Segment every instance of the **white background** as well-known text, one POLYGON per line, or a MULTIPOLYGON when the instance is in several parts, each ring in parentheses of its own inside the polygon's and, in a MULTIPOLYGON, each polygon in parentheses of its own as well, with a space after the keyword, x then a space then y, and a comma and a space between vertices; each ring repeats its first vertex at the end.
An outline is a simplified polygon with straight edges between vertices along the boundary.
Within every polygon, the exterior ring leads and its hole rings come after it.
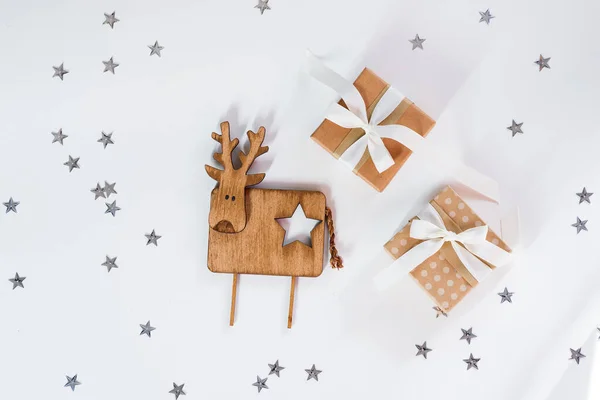
POLYGON ((209 1, 0 1, 0 201, 19 200, 18 213, 0 214, 0 306, 0 399, 171 399, 172 382, 185 383, 186 399, 307 398, 516 399, 587 398, 596 340, 590 333, 600 321, 598 230, 600 194, 592 196, 592 204, 579 205, 575 193, 584 187, 600 193, 597 126, 600 56, 597 47, 599 5, 589 1, 480 1, 334 0, 272 1, 262 17, 253 0, 209 1), (503 195, 500 211, 481 206, 491 220, 518 205, 522 213, 523 248, 518 266, 497 273, 447 318, 436 319, 429 299, 409 278, 385 293, 376 293, 370 278, 389 262, 381 248, 398 227, 452 178, 427 167, 427 158, 414 155, 383 194, 378 194, 309 139, 335 95, 300 72, 307 47, 351 80, 367 65, 439 120, 428 141, 499 181, 503 195), (214 183, 203 170, 216 147, 209 134, 226 118, 237 136, 265 124, 270 150, 253 168, 268 173, 262 187, 322 189, 334 211, 344 271, 325 270, 320 278, 299 280, 293 330, 286 330, 289 278, 241 276, 235 328, 228 327, 231 276, 214 274, 206 269, 208 200, 214 183), (89 190, 102 181, 116 182, 118 213, 114 219, 89 190), (287 368, 258 395, 251 383, 277 359, 287 368), (569 348, 582 347, 587 356, 579 366, 569 359, 569 348), (426 341, 433 350, 427 360, 415 356, 415 345, 426 341), (314 364, 323 371, 318 382, 306 381, 304 370, 314 364), (138 324, 150 321, 156 328, 151 339, 139 336, 138 324), (101 131, 112 132, 115 143, 104 150, 97 141, 101 131), (69 72, 63 81, 52 77, 52 67, 64 62, 69 72), (112 56, 120 64, 115 75, 104 73, 102 64, 112 56), (577 235, 571 225, 578 217, 589 220, 588 231, 577 235), (541 54, 551 58, 551 69, 539 72, 534 62, 541 54), (506 286, 515 293, 513 304, 501 303, 497 295, 506 286), (513 138, 507 128, 513 119, 523 123, 524 134, 513 138), (104 22, 103 13, 115 11, 120 21, 112 31, 104 22), (80 157, 80 169, 69 173, 63 164, 69 156, 80 157), (470 346, 459 340, 462 327, 479 335, 470 346), (73 393, 62 385, 76 372, 82 384, 73 393), (15 271, 26 278, 25 289, 10 290, 15 271), (489 8, 496 17, 489 26, 479 22, 479 12, 489 8), (424 50, 412 50, 409 41, 417 33, 425 39, 424 50), (117 256, 118 268, 106 273, 104 255, 117 256), (49 133, 60 128, 69 136, 60 147, 49 133), (144 245, 152 228, 161 236, 158 247, 144 245), (479 370, 467 370, 463 358, 480 357, 479 370), (147 56, 156 39, 164 48, 161 58, 147 56))

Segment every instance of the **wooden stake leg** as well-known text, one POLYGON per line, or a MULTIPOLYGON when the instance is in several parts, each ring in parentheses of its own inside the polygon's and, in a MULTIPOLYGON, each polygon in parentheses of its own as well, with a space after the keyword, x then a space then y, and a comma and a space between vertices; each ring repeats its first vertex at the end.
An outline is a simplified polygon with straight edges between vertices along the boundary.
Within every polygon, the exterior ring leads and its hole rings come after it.
POLYGON ((289 309, 288 316, 288 324, 286 328, 291 329, 292 324, 293 312, 294 300, 296 283, 297 277, 293 276, 292 276, 291 280, 290 295, 289 309))
POLYGON ((233 274, 232 291, 231 307, 230 312, 230 326, 234 326, 235 315, 236 299, 237 293, 238 279, 238 275, 240 274, 233 274))

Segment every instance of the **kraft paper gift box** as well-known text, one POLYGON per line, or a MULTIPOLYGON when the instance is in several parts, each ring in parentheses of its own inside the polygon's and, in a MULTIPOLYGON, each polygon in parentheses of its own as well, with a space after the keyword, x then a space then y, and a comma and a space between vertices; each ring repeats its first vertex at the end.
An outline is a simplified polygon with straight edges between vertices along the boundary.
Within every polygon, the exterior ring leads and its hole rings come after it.
MULTIPOLYGON (((445 313, 452 310, 478 283, 482 279, 476 279, 461 260, 450 242, 445 242, 440 250, 426 259, 409 272, 412 277, 445 313)), ((441 218, 446 230, 458 234, 473 228, 484 227, 485 223, 461 198, 449 185, 433 199, 429 204, 441 218)), ((411 237, 411 228, 414 221, 420 219, 416 216, 383 247, 394 260, 400 259, 424 241, 411 237)), ((507 244, 494 232, 488 228, 485 238, 486 246, 494 245, 496 253, 505 254, 504 263, 509 258, 511 250, 507 244)), ((492 271, 501 265, 495 265, 469 253, 469 256, 475 257, 480 266, 492 271)), ((459 246, 467 252, 463 243, 454 243, 459 246)), ((395 268, 394 264, 387 268, 395 268)))
MULTIPOLYGON (((408 148, 391 138, 383 137, 383 141, 393 160, 393 165, 380 173, 372 160, 367 148, 363 155, 352 171, 381 193, 385 189, 412 153, 408 148)), ((310 137, 336 158, 340 157, 352 144, 365 134, 364 130, 359 128, 344 128, 326 118, 310 137)), ((435 121, 408 99, 404 97, 402 101, 380 125, 390 125, 394 124, 406 126, 424 138, 435 125, 435 121)), ((390 85, 366 67, 355 81, 354 84, 364 101, 369 119, 373 110, 385 93, 390 89, 390 85)), ((342 99, 339 104, 347 109, 346 105, 342 99)))

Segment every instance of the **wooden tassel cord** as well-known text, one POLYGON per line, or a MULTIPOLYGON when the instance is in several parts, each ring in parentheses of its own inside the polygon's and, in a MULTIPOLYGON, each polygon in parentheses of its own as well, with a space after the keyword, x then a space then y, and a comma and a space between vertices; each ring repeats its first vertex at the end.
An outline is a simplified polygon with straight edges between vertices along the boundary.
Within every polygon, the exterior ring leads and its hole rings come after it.
POLYGON ((329 242, 330 260, 330 264, 332 268, 339 269, 343 268, 343 262, 342 258, 338 254, 338 252, 335 243, 335 232, 332 214, 330 207, 325 207, 325 217, 326 219, 330 237, 329 242))

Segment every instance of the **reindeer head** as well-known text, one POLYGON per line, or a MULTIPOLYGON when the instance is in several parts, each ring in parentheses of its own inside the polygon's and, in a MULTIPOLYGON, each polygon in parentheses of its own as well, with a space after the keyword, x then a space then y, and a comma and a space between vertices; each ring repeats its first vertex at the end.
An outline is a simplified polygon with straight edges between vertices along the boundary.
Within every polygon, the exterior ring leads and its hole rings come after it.
POLYGON ((269 151, 267 146, 261 146, 265 135, 265 127, 260 127, 257 133, 250 131, 246 132, 250 143, 249 153, 240 152, 239 157, 242 163, 239 169, 234 168, 232 160, 232 152, 239 143, 239 139, 230 140, 230 128, 228 122, 222 122, 221 127, 222 135, 212 132, 212 138, 222 145, 222 153, 214 153, 214 159, 223 166, 223 171, 208 165, 205 166, 208 175, 217 181, 218 185, 213 192, 211 200, 211 206, 209 218, 210 227, 220 232, 233 233, 242 231, 246 225, 245 188, 260 183, 265 177, 264 173, 246 175, 255 158, 269 151))

